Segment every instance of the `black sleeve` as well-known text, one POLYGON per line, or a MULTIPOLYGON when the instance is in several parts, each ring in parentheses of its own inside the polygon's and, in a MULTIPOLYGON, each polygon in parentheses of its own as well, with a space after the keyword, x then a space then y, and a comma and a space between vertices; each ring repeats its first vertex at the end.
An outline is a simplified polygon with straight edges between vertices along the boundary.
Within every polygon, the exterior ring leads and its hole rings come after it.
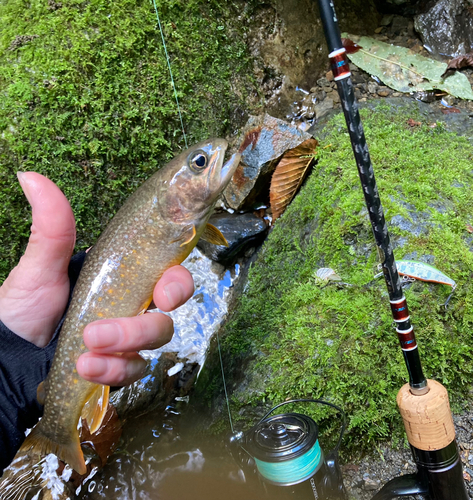
MULTIPOLYGON (((25 437, 25 430, 34 426, 43 413, 43 407, 36 401, 36 394, 37 386, 46 378, 57 345, 58 335, 64 320, 64 315, 55 331, 52 339, 46 347, 40 348, 18 336, 0 322, 0 477, 5 467, 9 465, 25 437)), ((72 257, 68 271, 70 282, 70 289, 69 302, 74 287, 85 258, 85 251, 72 257)))

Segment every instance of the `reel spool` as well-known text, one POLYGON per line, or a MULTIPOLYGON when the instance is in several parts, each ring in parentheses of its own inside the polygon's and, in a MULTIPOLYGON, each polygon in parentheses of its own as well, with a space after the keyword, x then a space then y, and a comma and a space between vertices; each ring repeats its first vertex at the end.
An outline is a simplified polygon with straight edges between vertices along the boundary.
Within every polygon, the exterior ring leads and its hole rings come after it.
POLYGON ((245 433, 239 432, 230 437, 230 449, 235 459, 243 466, 257 472, 267 497, 280 499, 307 500, 322 499, 343 500, 347 498, 338 461, 338 449, 345 427, 345 416, 341 409, 331 404, 318 400, 296 400, 283 403, 274 407, 252 428, 245 433), (343 413, 344 421, 337 447, 325 456, 319 442, 319 429, 314 420, 306 415, 298 413, 288 413, 269 416, 278 407, 295 402, 314 402, 333 406, 343 413))

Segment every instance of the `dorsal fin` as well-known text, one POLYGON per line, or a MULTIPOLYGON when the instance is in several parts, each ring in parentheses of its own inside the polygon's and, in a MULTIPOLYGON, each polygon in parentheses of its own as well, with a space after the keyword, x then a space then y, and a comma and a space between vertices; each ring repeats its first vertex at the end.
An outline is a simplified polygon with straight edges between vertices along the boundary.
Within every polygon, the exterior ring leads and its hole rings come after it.
POLYGON ((208 223, 205 228, 201 238, 202 239, 216 245, 219 245, 229 247, 229 245, 226 239, 219 229, 212 225, 208 223))
POLYGON ((95 433, 101 425, 106 412, 109 400, 109 392, 110 388, 109 386, 99 385, 94 391, 83 407, 81 417, 86 420, 91 434, 95 433))

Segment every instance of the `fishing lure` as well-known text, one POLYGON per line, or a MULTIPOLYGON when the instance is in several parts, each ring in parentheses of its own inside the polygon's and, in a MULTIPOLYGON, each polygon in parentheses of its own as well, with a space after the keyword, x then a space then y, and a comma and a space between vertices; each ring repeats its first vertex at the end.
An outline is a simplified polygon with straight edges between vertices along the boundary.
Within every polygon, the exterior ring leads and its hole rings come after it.
MULTIPOLYGON (((410 282, 417 280, 448 285, 452 287, 452 291, 444 305, 447 305, 456 288, 456 282, 436 268, 428 264, 421 262, 409 260, 397 260, 396 264, 398 272, 403 278, 403 282, 410 282)), ((380 273, 375 276, 376 279, 384 273, 380 273)))

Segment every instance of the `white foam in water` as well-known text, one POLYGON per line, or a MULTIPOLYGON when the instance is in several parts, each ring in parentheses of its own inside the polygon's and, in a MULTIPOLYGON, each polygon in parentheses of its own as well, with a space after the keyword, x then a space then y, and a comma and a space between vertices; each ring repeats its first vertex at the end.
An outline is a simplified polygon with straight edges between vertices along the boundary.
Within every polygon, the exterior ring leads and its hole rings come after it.
POLYGON ((183 367, 184 369, 184 363, 180 362, 181 363, 178 363, 168 370, 168 376, 170 376, 170 377, 182 370, 183 367))
POLYGON ((212 335, 225 317, 228 311, 228 297, 232 286, 239 273, 239 266, 236 264, 234 275, 227 269, 222 277, 212 269, 212 261, 203 255, 196 247, 183 264, 192 274, 195 282, 195 291, 193 297, 185 304, 176 310, 167 314, 174 320, 174 335, 171 342, 157 350, 140 352, 147 359, 159 358, 162 352, 176 352, 180 360, 203 365, 206 353, 212 335))
POLYGON ((47 481, 47 489, 51 492, 51 496, 53 500, 58 500, 64 491, 64 484, 58 476, 56 472, 59 466, 58 459, 56 455, 52 454, 47 455, 42 462, 42 469, 41 479, 47 481))

